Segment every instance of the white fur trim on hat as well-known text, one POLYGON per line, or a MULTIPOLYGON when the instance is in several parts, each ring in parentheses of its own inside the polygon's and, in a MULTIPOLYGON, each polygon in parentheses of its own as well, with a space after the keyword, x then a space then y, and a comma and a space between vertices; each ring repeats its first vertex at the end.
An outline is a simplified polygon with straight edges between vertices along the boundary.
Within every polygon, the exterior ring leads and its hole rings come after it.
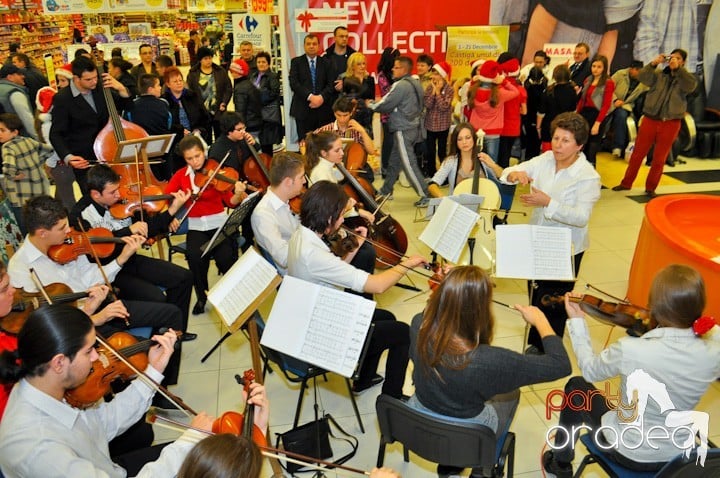
POLYGON ((36 95, 36 101, 37 111, 42 114, 47 113, 52 109, 53 98, 57 92, 55 89, 48 86, 39 89, 36 95))
POLYGON ((445 61, 434 64, 432 68, 434 70, 444 78, 444 79, 449 81, 451 74, 452 67, 446 62, 445 61))

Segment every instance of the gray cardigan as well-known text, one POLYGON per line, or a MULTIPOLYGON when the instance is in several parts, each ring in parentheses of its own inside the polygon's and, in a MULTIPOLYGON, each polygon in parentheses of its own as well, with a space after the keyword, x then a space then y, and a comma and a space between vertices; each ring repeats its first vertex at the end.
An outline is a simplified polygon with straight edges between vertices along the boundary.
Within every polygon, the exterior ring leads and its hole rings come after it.
POLYGON ((490 345, 481 345, 469 354, 467 366, 459 371, 441 367, 437 369, 442 379, 432 370, 426 370, 418 359, 417 340, 419 329, 422 322, 422 312, 413 318, 410 329, 410 357, 415 364, 413 375, 416 398, 428 409, 447 416, 462 418, 471 418, 480 414, 484 408, 485 401, 496 395, 514 390, 522 386, 555 380, 570 375, 572 368, 561 338, 555 335, 548 336, 543 339, 545 355, 525 355, 503 348, 490 345))

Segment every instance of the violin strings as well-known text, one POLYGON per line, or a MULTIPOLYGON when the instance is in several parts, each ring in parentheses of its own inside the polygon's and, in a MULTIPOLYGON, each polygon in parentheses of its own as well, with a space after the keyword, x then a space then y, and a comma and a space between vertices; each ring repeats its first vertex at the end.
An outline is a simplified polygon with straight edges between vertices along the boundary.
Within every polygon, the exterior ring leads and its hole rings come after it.
POLYGON ((351 234, 366 241, 370 244, 374 246, 384 250, 400 258, 407 258, 409 257, 397 251, 367 237, 361 235, 345 226, 342 226, 342 229, 351 234))

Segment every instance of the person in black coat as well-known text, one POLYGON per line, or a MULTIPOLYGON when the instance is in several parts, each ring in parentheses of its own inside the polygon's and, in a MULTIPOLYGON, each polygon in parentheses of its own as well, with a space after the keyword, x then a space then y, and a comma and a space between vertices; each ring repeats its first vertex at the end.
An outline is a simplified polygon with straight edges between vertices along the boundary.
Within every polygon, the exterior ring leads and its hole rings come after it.
POLYGON ((173 172, 186 165, 184 158, 174 153, 175 145, 187 134, 199 134, 206 143, 211 143, 212 134, 210 124, 211 120, 200 95, 189 89, 185 88, 182 73, 177 67, 168 67, 165 73, 165 82, 166 90, 163 96, 168 102, 172 120, 170 128, 171 132, 176 134, 171 151, 173 151, 173 172))
POLYGON ((305 54, 291 59, 289 78, 290 87, 293 93, 290 111, 291 116, 295 118, 298 137, 303 139, 306 134, 333 120, 332 103, 335 96, 333 70, 327 59, 318 56, 319 48, 319 40, 317 35, 311 33, 304 38, 304 46, 305 54), (312 77, 311 68, 315 67, 315 82, 312 77))
POLYGON ((585 79, 591 74, 590 47, 585 43, 578 43, 575 47, 573 54, 573 63, 569 65, 570 73, 570 79, 574 86, 578 95, 582 89, 585 79))
POLYGON ((244 123, 247 131, 255 137, 259 137, 262 127, 262 106, 260 90, 252 83, 249 77, 249 65, 242 59, 237 59, 230 64, 230 73, 234 80, 233 99, 235 111, 241 114, 244 119, 244 123))
POLYGON ((221 135, 218 119, 219 115, 226 110, 232 96, 232 85, 226 70, 213 62, 214 51, 207 47, 200 47, 198 51, 198 63, 191 67, 187 76, 187 87, 201 97, 210 116, 212 128, 216 138, 221 135))
MULTIPOLYGON (((158 75, 142 73, 138 83, 140 95, 134 99, 131 108, 125 112, 126 119, 142 127, 151 136, 171 134, 172 117, 168 102, 165 98, 161 98, 162 88, 158 75)), ((153 172, 158 180, 169 180, 173 173, 172 164, 172 156, 168 154, 161 158, 153 159, 163 159, 163 163, 150 165, 153 172)))
POLYGON ((19 68, 25 69, 25 85, 28 90, 28 95, 31 100, 31 107, 35 110, 35 104, 33 101, 36 97, 37 91, 44 87, 49 85, 48 81, 44 74, 34 65, 25 53, 16 52, 11 55, 12 64, 16 65, 19 68))
POLYGON ((261 132, 259 137, 261 145, 262 152, 271 156, 273 155, 273 145, 281 142, 284 135, 283 121, 280 106, 281 99, 280 82, 277 73, 271 70, 271 57, 269 53, 265 52, 259 52, 255 58, 257 67, 254 71, 251 68, 250 80, 259 89, 263 110, 262 119, 263 123, 261 132))
POLYGON ((74 168, 76 179, 83 194, 87 194, 86 170, 99 159, 112 162, 113 158, 97 158, 93 149, 96 137, 109 120, 108 109, 104 99, 103 87, 112 89, 116 110, 121 111, 128 107, 131 100, 129 91, 117 80, 107 73, 102 75, 102 81, 99 81, 97 68, 93 61, 84 57, 80 57, 72 61, 73 79, 69 87, 58 92, 53 99, 53 115, 49 138, 52 145, 61 160, 74 168))

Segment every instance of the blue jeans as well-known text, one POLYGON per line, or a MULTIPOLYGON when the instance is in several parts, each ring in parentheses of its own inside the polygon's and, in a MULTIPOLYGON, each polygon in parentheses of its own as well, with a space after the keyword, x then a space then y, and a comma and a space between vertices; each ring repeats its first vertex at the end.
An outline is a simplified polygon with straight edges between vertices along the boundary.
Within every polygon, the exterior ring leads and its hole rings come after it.
POLYGON ((628 139, 627 134, 627 119, 631 113, 623 108, 616 108, 611 115, 613 115, 612 122, 613 122, 614 134, 612 148, 624 149, 627 144, 628 139))

